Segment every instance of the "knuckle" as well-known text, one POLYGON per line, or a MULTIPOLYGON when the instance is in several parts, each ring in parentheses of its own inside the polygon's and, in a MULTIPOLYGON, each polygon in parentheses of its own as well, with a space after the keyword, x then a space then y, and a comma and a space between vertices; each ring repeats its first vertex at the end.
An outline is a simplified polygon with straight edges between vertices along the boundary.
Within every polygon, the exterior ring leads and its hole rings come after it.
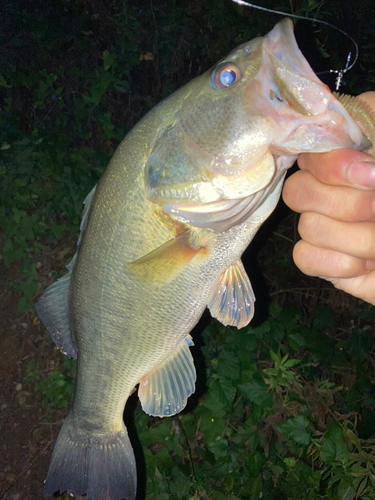
POLYGON ((325 238, 326 229, 327 221, 329 225, 329 219, 317 213, 313 212, 305 212, 301 214, 298 226, 298 230, 300 235, 302 239, 309 241, 311 243, 317 242, 325 238))
POLYGON ((360 233, 359 245, 364 256, 369 259, 375 259, 375 224, 371 223, 367 223, 360 233))

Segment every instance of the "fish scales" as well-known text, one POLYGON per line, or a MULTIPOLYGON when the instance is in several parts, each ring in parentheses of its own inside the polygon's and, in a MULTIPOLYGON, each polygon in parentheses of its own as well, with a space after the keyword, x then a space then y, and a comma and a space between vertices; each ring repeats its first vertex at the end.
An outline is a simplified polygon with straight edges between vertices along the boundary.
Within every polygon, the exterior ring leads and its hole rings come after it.
MULTIPOLYGON (((195 386, 195 370, 189 347, 192 342, 189 334, 207 306, 220 322, 242 328, 253 317, 255 297, 240 259, 259 227, 273 210, 279 198, 285 172, 294 162, 298 154, 305 151, 321 152, 343 147, 366 149, 371 144, 343 106, 317 78, 296 45, 290 20, 283 20, 265 37, 256 39, 236 49, 210 71, 192 81, 150 111, 120 144, 96 188, 87 196, 77 253, 68 267, 69 273, 47 289, 35 307, 61 351, 78 358, 73 406, 60 432, 52 457, 44 491, 47 497, 58 491, 74 495, 85 495, 92 500, 134 500, 136 492, 135 459, 123 420, 124 405, 136 385, 143 409, 151 415, 166 416, 178 413, 185 405, 195 386)), ((368 114, 359 101, 351 102, 359 116, 368 114)))

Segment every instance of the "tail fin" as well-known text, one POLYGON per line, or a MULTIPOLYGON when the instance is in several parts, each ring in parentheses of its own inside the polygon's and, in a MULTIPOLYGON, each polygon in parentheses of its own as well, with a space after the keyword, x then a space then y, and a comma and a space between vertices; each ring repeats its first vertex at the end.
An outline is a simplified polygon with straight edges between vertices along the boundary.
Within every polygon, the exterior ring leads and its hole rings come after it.
POLYGON ((136 469, 134 456, 130 441, 124 425, 122 431, 115 434, 104 434, 99 437, 94 437, 74 425, 74 420, 68 416, 63 425, 54 449, 44 489, 44 495, 49 498, 57 491, 78 496, 87 494, 87 500, 134 500, 136 493, 136 469))

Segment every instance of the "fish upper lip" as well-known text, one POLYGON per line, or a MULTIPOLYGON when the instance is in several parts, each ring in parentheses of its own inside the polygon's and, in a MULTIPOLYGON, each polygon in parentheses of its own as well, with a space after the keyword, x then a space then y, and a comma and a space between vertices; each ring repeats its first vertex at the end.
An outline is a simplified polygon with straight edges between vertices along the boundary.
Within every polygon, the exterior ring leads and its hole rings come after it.
POLYGON ((267 51, 269 51, 282 62, 304 76, 321 85, 324 85, 316 75, 298 46, 294 33, 293 21, 289 18, 285 18, 275 26, 265 37, 265 47, 267 51), (278 46, 282 48, 282 57, 278 57, 277 50, 278 46))

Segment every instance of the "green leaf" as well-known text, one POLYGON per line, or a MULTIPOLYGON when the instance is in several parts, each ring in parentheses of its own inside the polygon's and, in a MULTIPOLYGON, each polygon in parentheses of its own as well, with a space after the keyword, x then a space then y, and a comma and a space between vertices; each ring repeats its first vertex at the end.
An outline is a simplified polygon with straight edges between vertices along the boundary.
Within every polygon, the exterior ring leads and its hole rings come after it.
POLYGON ((8 265, 20 259, 25 256, 26 252, 21 248, 15 248, 12 243, 11 239, 7 239, 4 244, 3 251, 3 255, 4 265, 8 265))
POLYGON ((228 351, 224 351, 222 356, 217 365, 216 370, 219 376, 223 376, 234 381, 238 380, 240 376, 240 365, 238 357, 235 353, 228 351))
POLYGON ((225 406, 230 406, 232 403, 235 397, 237 390, 236 386, 230 378, 224 376, 220 376, 219 381, 220 387, 226 399, 225 404, 226 402, 225 406))
POLYGON ((331 419, 328 426, 328 429, 325 434, 325 439, 321 448, 320 453, 320 459, 325 463, 329 465, 336 461, 336 460, 341 461, 345 458, 349 458, 349 452, 348 447, 344 439, 341 427, 335 420, 331 419))
POLYGON ((276 352, 270 351, 270 355, 273 361, 276 363, 280 364, 281 360, 280 359, 280 355, 275 353, 276 352))
POLYGON ((284 363, 283 364, 284 367, 289 368, 294 366, 301 362, 301 359, 292 359, 290 360, 289 360, 284 363))
POLYGON ((115 59, 116 59, 116 55, 115 54, 111 54, 108 50, 104 50, 102 56, 103 54, 103 59, 104 69, 107 71, 112 66, 115 59))
POLYGON ((309 433, 305 430, 308 426, 310 422, 305 416, 301 415, 300 416, 294 417, 280 423, 276 425, 277 430, 283 434, 289 437, 298 443, 302 445, 307 445, 311 442, 311 437, 309 433))
POLYGON ((54 221, 51 225, 51 231, 55 239, 56 239, 60 238, 63 233, 67 228, 68 227, 64 224, 57 225, 54 221))
POLYGON ((314 328, 321 331, 334 325, 335 321, 333 312, 331 308, 323 305, 318 305, 314 312, 314 328))
POLYGON ((239 389, 243 395, 247 397, 251 401, 256 404, 265 408, 272 407, 273 403, 273 398, 268 386, 264 381, 262 377, 259 373, 255 373, 251 382, 245 383, 239 385, 239 389))
POLYGON ((356 496, 356 490, 353 485, 353 481, 351 477, 349 476, 344 476, 340 481, 339 487, 338 490, 338 495, 340 499, 341 500, 353 500, 356 496))
POLYGON ((263 466, 266 461, 266 459, 263 453, 255 452, 256 453, 251 453, 248 458, 247 466, 250 473, 251 477, 257 477, 260 472, 263 466))
POLYGON ((7 88, 11 88, 12 86, 7 83, 3 75, 0 75, 0 87, 7 88))
POLYGON ((297 463, 296 459, 293 457, 285 457, 283 461, 287 466, 289 468, 294 468, 297 463))
POLYGON ((23 377, 23 382, 31 382, 39 380, 40 376, 39 363, 34 360, 30 360, 26 368, 26 374, 24 378, 23 377))
POLYGON ((276 302, 272 302, 269 308, 269 313, 271 318, 275 319, 276 318, 281 314, 283 310, 281 306, 276 302))
POLYGON ((258 338, 260 339, 270 332, 271 327, 271 323, 268 321, 264 321, 260 326, 256 328, 252 328, 251 326, 248 327, 247 332, 249 335, 253 335, 258 338))
POLYGON ((216 459, 219 459, 227 456, 228 450, 228 441, 222 437, 218 436, 215 440, 215 441, 208 444, 208 448, 211 453, 213 453, 216 459))
POLYGON ((294 350, 297 350, 306 345, 306 340, 304 336, 297 332, 298 333, 287 333, 287 338, 289 342, 290 347, 294 350))
POLYGON ((255 479, 251 481, 250 485, 250 489, 248 492, 249 496, 246 498, 253 499, 261 499, 263 496, 263 491, 262 476, 260 473, 255 479))
POLYGON ((293 440, 302 445, 303 445, 307 446, 310 442, 311 441, 311 437, 306 431, 300 430, 295 430, 290 436, 293 440))
POLYGON ((221 413, 224 407, 227 403, 227 399, 223 391, 219 381, 217 379, 213 379, 210 383, 209 387, 209 391, 207 396, 204 400, 203 405, 214 413, 221 413))
POLYGON ((42 391, 42 396, 45 402, 51 403, 54 407, 60 408, 67 407, 73 394, 73 383, 70 377, 66 377, 63 373, 56 371, 52 371, 46 378, 41 381, 39 385, 35 387, 35 391, 36 390, 42 391))

